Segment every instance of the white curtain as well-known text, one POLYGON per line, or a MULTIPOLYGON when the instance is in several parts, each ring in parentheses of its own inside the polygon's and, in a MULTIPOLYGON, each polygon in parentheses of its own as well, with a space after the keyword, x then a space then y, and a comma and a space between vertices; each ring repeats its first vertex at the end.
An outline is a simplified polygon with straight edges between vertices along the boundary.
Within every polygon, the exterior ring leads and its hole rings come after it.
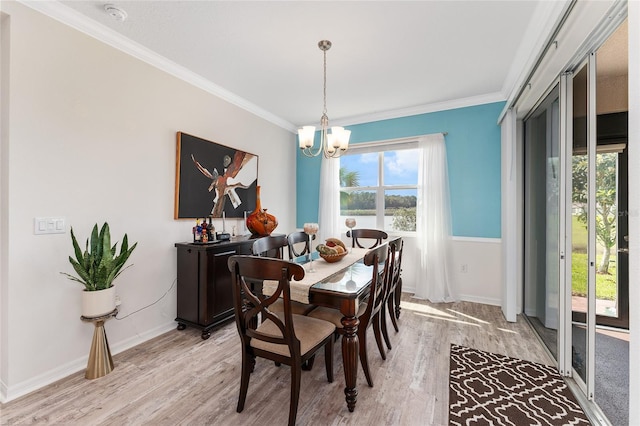
POLYGON ((418 181, 418 193, 417 218, 416 222, 418 257, 416 264, 417 269, 416 274, 415 297, 425 299, 437 303, 454 301, 458 299, 449 271, 451 231, 451 215, 446 150, 443 134, 439 133, 422 137, 419 142, 419 147, 421 152, 418 181))
POLYGON ((340 232, 341 230, 339 220, 340 216, 339 169, 340 162, 339 159, 327 159, 323 157, 322 160, 320 180, 320 188, 318 216, 319 218, 319 231, 313 247, 328 238, 333 237, 340 238, 340 232))

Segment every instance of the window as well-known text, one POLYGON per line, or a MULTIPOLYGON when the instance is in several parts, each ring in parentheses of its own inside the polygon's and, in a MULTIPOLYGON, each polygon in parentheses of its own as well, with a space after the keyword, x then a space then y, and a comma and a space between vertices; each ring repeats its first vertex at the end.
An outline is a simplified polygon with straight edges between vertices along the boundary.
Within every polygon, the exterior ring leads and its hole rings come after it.
POLYGON ((416 216, 419 152, 416 142, 401 144, 365 144, 350 147, 346 154, 340 157, 340 213, 341 224, 348 217, 356 218, 356 228, 366 228, 383 229, 388 232, 416 232, 416 216))

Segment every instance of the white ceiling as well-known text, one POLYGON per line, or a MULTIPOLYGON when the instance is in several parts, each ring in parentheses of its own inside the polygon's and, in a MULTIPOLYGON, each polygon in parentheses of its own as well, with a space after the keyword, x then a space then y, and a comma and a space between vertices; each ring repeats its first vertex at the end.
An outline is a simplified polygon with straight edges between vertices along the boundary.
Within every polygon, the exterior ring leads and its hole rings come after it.
POLYGON ((90 1, 53 2, 33 7, 52 11, 86 32, 111 40, 111 44, 145 51, 145 57, 157 54, 165 64, 179 65, 185 75, 206 83, 212 91, 289 129, 305 124, 317 124, 322 112, 322 53, 317 46, 318 40, 329 39, 334 45, 327 53, 327 109, 331 124, 346 124, 506 99, 522 77, 521 72, 536 56, 560 2, 536 1, 152 1, 90 1), (103 10, 108 2, 124 10, 129 17, 120 23, 103 10))

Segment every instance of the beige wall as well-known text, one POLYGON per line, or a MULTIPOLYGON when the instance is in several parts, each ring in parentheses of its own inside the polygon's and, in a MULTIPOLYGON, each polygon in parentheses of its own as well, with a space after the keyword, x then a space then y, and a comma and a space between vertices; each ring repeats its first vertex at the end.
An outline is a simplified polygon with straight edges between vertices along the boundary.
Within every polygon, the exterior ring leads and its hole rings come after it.
POLYGON ((278 217, 280 233, 295 229, 295 137, 291 133, 16 2, 3 2, 2 8, 9 18, 2 21, 2 142, 0 183, 2 187, 0 281, 0 388, 2 397, 9 400, 85 367, 94 326, 80 321, 80 285, 65 278, 59 271, 72 272, 67 257, 71 252, 70 233, 51 235, 33 235, 34 216, 63 216, 84 241, 94 223, 109 221, 114 239, 125 233, 139 244, 131 259, 132 266, 116 282, 122 303, 120 317, 132 314, 127 319, 107 321, 106 327, 113 354, 175 327, 176 270, 174 242, 189 240, 192 221, 173 220, 176 134, 177 130, 258 154, 262 204, 278 217), (158 303, 139 312, 133 312, 161 299, 158 303))

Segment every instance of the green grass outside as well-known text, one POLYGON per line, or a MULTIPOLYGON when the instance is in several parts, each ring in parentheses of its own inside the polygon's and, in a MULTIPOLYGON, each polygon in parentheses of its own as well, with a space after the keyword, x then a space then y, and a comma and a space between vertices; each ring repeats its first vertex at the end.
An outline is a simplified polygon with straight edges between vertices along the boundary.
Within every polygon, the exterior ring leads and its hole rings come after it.
MULTIPOLYGON (((572 217, 572 243, 573 247, 572 258, 572 295, 583 296, 587 296, 587 254, 588 236, 586 226, 575 216, 572 217)), ((596 274, 596 299, 616 300, 617 296, 617 256, 613 252, 610 259, 608 275, 596 274)), ((598 265, 602 256, 602 246, 598 244, 597 246, 596 265, 598 265)))
POLYGON ((586 227, 578 218, 577 216, 572 216, 572 241, 573 251, 576 252, 587 253, 588 235, 586 227))
MULTIPOLYGON (((616 256, 612 254, 609 266, 609 275, 596 274, 596 299, 612 300, 616 300, 617 296, 617 291, 616 256)), ((587 296, 587 257, 586 253, 572 253, 572 295, 583 296, 587 296)), ((597 263, 600 259, 600 255, 597 255, 597 263)))

